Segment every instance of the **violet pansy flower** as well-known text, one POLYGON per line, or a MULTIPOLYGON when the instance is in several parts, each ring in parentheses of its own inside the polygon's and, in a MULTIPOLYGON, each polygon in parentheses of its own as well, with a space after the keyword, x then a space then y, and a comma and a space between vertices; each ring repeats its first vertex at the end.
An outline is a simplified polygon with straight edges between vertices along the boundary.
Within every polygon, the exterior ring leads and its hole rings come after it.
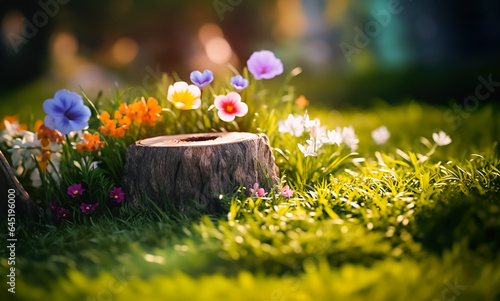
POLYGON ((47 99, 43 104, 43 108, 46 114, 44 122, 47 127, 53 130, 58 130, 61 134, 65 135, 71 132, 81 130, 88 126, 88 122, 91 115, 90 109, 85 105, 81 96, 74 92, 63 89, 56 92, 53 99, 47 99))
POLYGON ((198 88, 203 89, 211 83, 214 79, 212 71, 208 70, 204 70, 202 74, 201 72, 196 70, 191 73, 190 76, 191 81, 195 84, 198 88))
POLYGON ((240 75, 235 75, 237 76, 232 77, 230 81, 231 85, 239 92, 246 88, 249 84, 249 80, 244 78, 240 75))

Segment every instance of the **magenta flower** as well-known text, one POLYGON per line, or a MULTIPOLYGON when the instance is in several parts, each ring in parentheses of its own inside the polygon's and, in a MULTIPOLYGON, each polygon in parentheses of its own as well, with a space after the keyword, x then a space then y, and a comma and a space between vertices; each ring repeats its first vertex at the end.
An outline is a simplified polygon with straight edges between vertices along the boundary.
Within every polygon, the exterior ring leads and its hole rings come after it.
POLYGON ((56 220, 67 219, 69 216, 69 209, 63 208, 61 206, 57 212, 56 216, 56 220))
POLYGON ((204 70, 202 74, 201 72, 196 70, 191 73, 190 76, 191 81, 200 89, 203 89, 211 83, 214 79, 212 71, 208 70, 204 70))
POLYGON ((53 200, 55 201, 50 202, 48 206, 51 211, 53 212, 57 211, 60 207, 57 200, 53 200))
POLYGON ((228 122, 230 122, 234 120, 236 116, 241 117, 246 115, 248 111, 248 107, 245 103, 241 102, 241 96, 235 92, 231 92, 226 95, 220 95, 215 98, 214 103, 215 106, 218 110, 218 115, 221 120, 228 122))
POLYGON ((67 194, 73 197, 74 198, 78 196, 78 195, 82 195, 82 193, 86 190, 84 189, 83 189, 81 184, 76 183, 69 187, 68 186, 67 194))
POLYGON ((244 78, 240 75, 235 75, 237 76, 232 77, 230 81, 231 85, 239 92, 246 88, 249 84, 249 80, 244 78))
POLYGON ((48 208, 49 206, 49 209, 52 213, 55 221, 57 222, 61 220, 62 219, 67 219, 69 216, 69 210, 65 208, 60 207, 57 200, 53 200, 55 201, 50 202, 48 208))
POLYGON ((259 184, 257 183, 255 183, 252 189, 251 187, 249 190, 253 195, 254 191, 257 197, 262 197, 267 195, 267 192, 265 192, 264 188, 259 188, 259 184))
POLYGON ((288 197, 288 198, 293 196, 294 192, 295 191, 291 190, 289 186, 287 184, 286 186, 282 188, 281 193, 282 196, 287 197, 288 197))
POLYGON ((276 58, 273 52, 266 50, 262 50, 253 53, 250 57, 247 62, 247 66, 249 71, 257 80, 264 79, 271 79, 283 73, 283 65, 280 59, 276 58))
POLYGON ((109 197, 115 201, 115 202, 120 203, 124 199, 125 195, 125 194, 120 187, 113 187, 113 188, 110 192, 109 197))
POLYGON ((86 214, 90 214, 94 212, 98 205, 98 203, 93 204, 89 204, 85 203, 82 202, 80 208, 82 212, 86 214))

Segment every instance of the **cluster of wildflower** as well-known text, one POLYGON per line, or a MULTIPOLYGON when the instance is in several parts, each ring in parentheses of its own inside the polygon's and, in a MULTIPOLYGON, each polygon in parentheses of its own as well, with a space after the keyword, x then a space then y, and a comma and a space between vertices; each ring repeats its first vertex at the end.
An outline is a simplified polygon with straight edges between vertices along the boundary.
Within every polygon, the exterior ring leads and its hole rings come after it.
MULTIPOLYGON (((63 219, 67 219, 69 216, 69 209, 62 207, 57 200, 53 200, 55 201, 50 202, 48 207, 50 211, 51 211, 55 221, 58 222, 63 219)), ((78 183, 74 183, 73 185, 69 186, 66 193, 74 199, 79 197, 83 195, 86 190, 82 186, 82 184, 78 183)), ((125 197, 124 193, 120 187, 113 187, 109 194, 109 198, 113 201, 117 203, 121 203, 125 197)), ((80 207, 80 211, 84 214, 88 215, 93 214, 99 205, 99 203, 91 203, 81 202, 80 207)))
MULTIPOLYGON (((258 183, 253 184, 253 188, 249 188, 251 195, 256 197, 261 198, 269 194, 266 192, 264 188, 260 187, 258 183)), ((289 198, 293 196, 294 192, 289 186, 290 185, 287 185, 282 188, 281 189, 279 195, 283 196, 284 197, 289 198)))
MULTIPOLYGON (((178 109, 183 110, 189 110, 201 108, 201 90, 205 89, 214 79, 213 74, 210 70, 205 70, 201 72, 197 70, 191 73, 190 78, 193 84, 192 86, 183 81, 177 82, 169 86, 167 99, 178 109)), ((236 117, 244 117, 248 112, 248 108, 247 104, 243 102, 239 93, 249 85, 249 80, 240 75, 235 75, 230 79, 230 83, 235 90, 224 95, 217 95, 214 100, 214 106, 218 111, 218 115, 221 121, 230 122, 234 121, 236 117)), ((276 58, 272 52, 265 50, 254 52, 247 61, 247 68, 256 80, 266 79, 270 79, 283 73, 283 65, 280 59, 276 58)))
POLYGON ((302 137, 306 132, 311 136, 306 141, 307 145, 299 144, 298 145, 299 150, 306 156, 317 156, 319 151, 324 144, 337 144, 339 147, 343 142, 352 152, 357 149, 359 141, 352 126, 343 128, 337 127, 335 130, 327 131, 326 126, 322 126, 319 119, 310 120, 307 110, 304 115, 295 116, 290 114, 286 120, 282 120, 278 122, 278 130, 282 133, 287 133, 296 137, 302 137))
POLYGON ((27 130, 27 124, 20 124, 17 116, 5 116, 0 126, 0 143, 5 143, 9 146, 11 146, 10 142, 17 136, 22 136, 23 132, 27 130))
POLYGON ((9 148, 8 151, 11 155, 12 166, 18 176, 25 174, 29 174, 34 187, 41 187, 40 171, 43 173, 50 172, 57 181, 57 174, 61 156, 60 152, 62 148, 63 136, 56 130, 52 130, 45 125, 41 121, 37 121, 33 132, 27 130, 27 126, 19 123, 16 116, 8 116, 2 121, 3 129, 0 134, 1 142, 5 142, 9 148))
POLYGON ((104 141, 100 141, 100 137, 98 133, 93 135, 92 134, 87 132, 88 133, 84 133, 83 138, 84 140, 79 143, 75 146, 77 150, 78 151, 82 153, 85 152, 96 152, 102 149, 105 144, 105 142, 104 141))
POLYGON ((104 125, 99 127, 100 132, 107 136, 111 136, 116 138, 125 136, 125 130, 127 130, 132 123, 141 124, 143 123, 152 126, 156 126, 156 121, 162 118, 160 114, 162 110, 161 106, 159 106, 158 101, 152 97, 148 97, 147 103, 143 96, 140 100, 130 104, 122 103, 117 111, 114 112, 114 118, 113 120, 108 112, 101 113, 100 119, 103 124, 104 125))

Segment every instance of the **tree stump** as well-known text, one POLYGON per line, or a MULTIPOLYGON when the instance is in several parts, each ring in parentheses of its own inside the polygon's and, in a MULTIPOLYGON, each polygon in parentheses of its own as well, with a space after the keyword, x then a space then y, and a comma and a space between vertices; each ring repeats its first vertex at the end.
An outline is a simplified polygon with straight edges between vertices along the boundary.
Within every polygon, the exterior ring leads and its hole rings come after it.
POLYGON ((145 202, 146 196, 155 203, 166 207, 163 202, 174 204, 180 211, 184 212, 190 209, 191 200, 197 206, 201 205, 211 212, 219 212, 224 208, 221 203, 220 196, 232 192, 239 186, 252 187, 255 182, 267 190, 271 188, 266 177, 267 172, 274 186, 279 172, 274 160, 268 137, 264 134, 258 134, 231 132, 229 133, 210 133, 178 135, 157 137, 139 141, 127 148, 123 185, 127 200, 131 201, 135 205, 145 202))
POLYGON ((16 220, 26 220, 37 214, 36 206, 16 177, 2 152, 0 150, 0 198, 1 202, 0 215, 0 221, 3 221, 7 218, 9 209, 14 209, 16 220), (12 208, 12 203, 14 203, 14 208, 12 208))

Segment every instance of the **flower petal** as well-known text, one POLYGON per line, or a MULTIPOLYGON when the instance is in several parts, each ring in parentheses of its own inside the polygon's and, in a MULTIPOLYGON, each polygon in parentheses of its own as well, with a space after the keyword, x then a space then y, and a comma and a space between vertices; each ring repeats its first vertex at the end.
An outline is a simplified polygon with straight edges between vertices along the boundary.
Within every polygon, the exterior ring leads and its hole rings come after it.
POLYGON ((235 104, 236 112, 235 116, 241 117, 245 116, 248 112, 248 108, 247 104, 242 102, 239 102, 235 104))
POLYGON ((230 122, 234 120, 235 119, 235 115, 233 114, 229 114, 224 110, 219 110, 218 113, 219 118, 224 121, 226 122, 230 122))
POLYGON ((219 110, 223 110, 224 108, 224 103, 226 102, 227 98, 225 95, 220 95, 216 97, 214 101, 214 106, 219 110))

